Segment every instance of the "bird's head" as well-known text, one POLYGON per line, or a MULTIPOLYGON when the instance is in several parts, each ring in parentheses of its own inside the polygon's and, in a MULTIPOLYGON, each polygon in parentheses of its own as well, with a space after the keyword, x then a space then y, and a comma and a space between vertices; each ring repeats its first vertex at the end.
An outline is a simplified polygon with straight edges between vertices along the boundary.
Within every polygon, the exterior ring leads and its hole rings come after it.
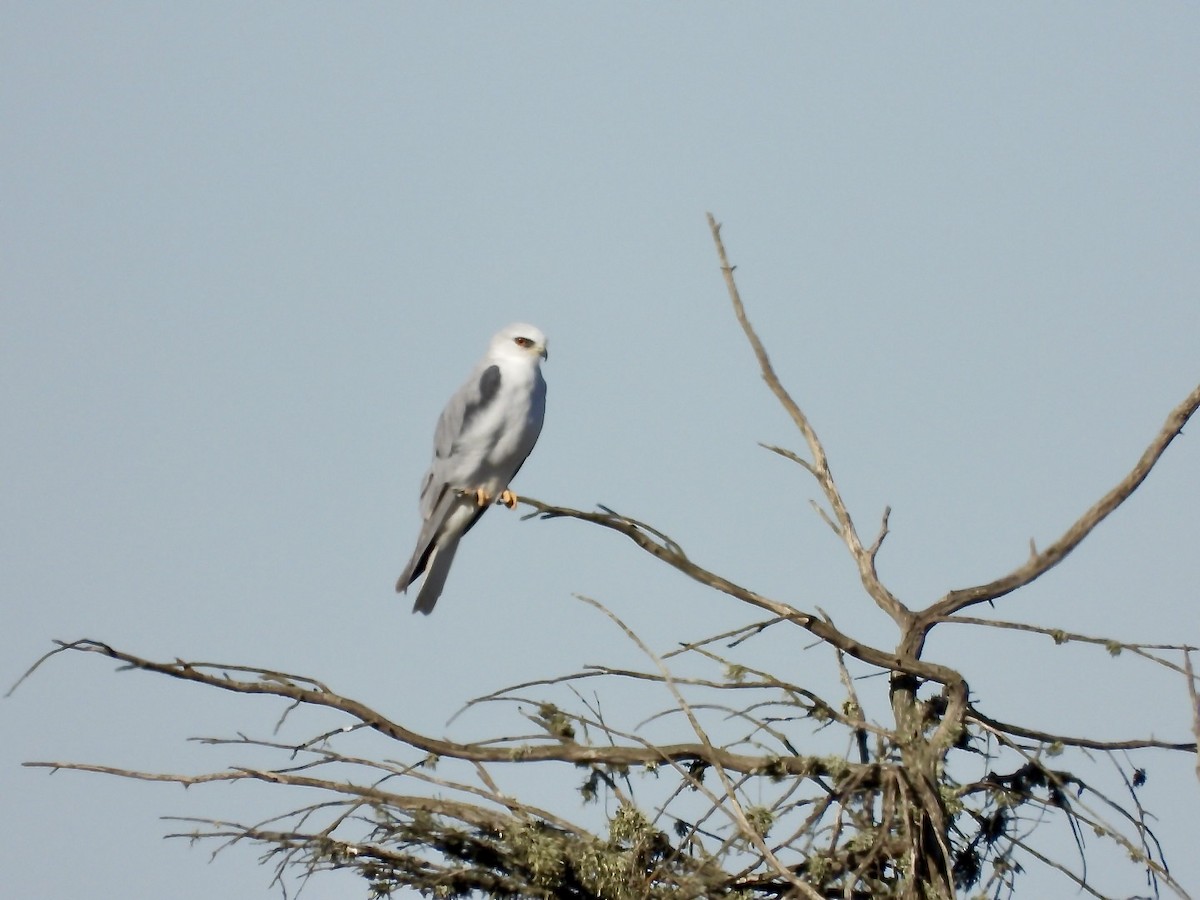
POLYGON ((517 323, 507 326, 494 336, 491 343, 491 351, 493 355, 499 355, 507 358, 528 359, 536 361, 536 358, 548 359, 548 342, 542 331, 536 327, 525 323, 517 323))

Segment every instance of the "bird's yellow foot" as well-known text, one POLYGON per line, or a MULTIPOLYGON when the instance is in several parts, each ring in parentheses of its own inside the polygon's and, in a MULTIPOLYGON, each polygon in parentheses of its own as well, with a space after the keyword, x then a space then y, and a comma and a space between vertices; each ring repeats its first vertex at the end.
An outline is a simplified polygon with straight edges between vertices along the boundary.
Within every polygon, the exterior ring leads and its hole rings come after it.
POLYGON ((518 497, 511 491, 506 489, 499 495, 498 502, 506 506, 510 509, 514 509, 518 502, 518 497))
POLYGON ((482 488, 472 490, 463 490, 459 492, 461 496, 473 498, 477 506, 482 508, 488 506, 493 500, 486 490, 482 488))

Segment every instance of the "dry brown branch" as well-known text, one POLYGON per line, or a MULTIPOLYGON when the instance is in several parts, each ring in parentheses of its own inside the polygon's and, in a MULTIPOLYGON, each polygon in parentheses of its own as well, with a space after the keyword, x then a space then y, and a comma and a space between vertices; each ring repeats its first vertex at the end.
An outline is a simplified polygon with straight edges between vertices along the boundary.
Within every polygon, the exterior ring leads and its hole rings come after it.
MULTIPOLYGON (((727 803, 723 803, 710 794, 710 800, 725 813, 733 818, 743 838, 751 843, 777 874, 793 887, 801 896, 816 900, 822 900, 821 895, 782 864, 779 859, 766 844, 758 829, 750 822, 726 770, 718 765, 715 770, 722 785, 727 803)), ((692 730, 708 750, 715 751, 710 738, 674 682, 670 672, 661 659, 618 617, 603 605, 593 599, 579 595, 580 599, 602 612, 620 628, 625 634, 658 668, 665 685, 686 717, 692 730)))
MULTIPOLYGON (((1029 779, 1032 774, 1042 780, 1030 782, 1047 791, 1044 800, 1047 810, 1068 810, 1073 829, 1083 827, 1098 837, 1114 842, 1132 859, 1145 866, 1150 878, 1161 882, 1183 899, 1190 895, 1171 875, 1165 863, 1150 856, 1144 849, 1148 847, 1147 836, 1157 845, 1143 815, 1135 815, 1089 783, 1070 773, 1052 769, 1002 731, 983 725, 995 738, 1025 760, 1025 765, 1008 783, 1019 784, 1019 778, 1029 779), (1107 821, 1082 798, 1089 794, 1135 828, 1139 843, 1135 844, 1115 825, 1107 821)), ((987 788, 1008 787, 990 776, 987 788)), ((979 786, 972 786, 961 791, 964 796, 979 786)), ((1022 800, 1029 802, 1034 799, 1027 795, 1022 800)), ((1053 867, 1067 870, 1054 862, 1053 867)), ((1086 881, 1086 875, 1079 875, 1080 880, 1086 881)))
POLYGON ((481 807, 440 798, 397 794, 346 782, 339 782, 278 771, 243 768, 199 775, 186 775, 138 771, 115 767, 61 761, 57 762, 25 762, 24 767, 87 772, 113 775, 136 780, 176 783, 186 786, 217 782, 234 782, 242 780, 254 780, 297 787, 315 788, 356 797, 387 805, 392 808, 449 815, 463 822, 482 827, 499 827, 507 823, 507 818, 485 811, 481 807))
POLYGON ((1096 750, 1112 751, 1146 749, 1158 749, 1192 753, 1196 751, 1196 743, 1162 741, 1155 739, 1135 739, 1120 741, 1108 741, 1077 737, 1042 731, 999 721, 983 714, 972 708, 967 715, 968 720, 984 726, 996 732, 1040 742, 1049 746, 1054 744, 1096 750))
POLYGON ((951 591, 919 615, 927 624, 947 617, 969 606, 999 598, 1034 581, 1059 563, 1085 539, 1103 520, 1129 498, 1149 474, 1159 459, 1200 405, 1200 384, 1169 413, 1164 424, 1132 469, 1124 478, 1081 516, 1061 537, 1040 553, 1034 552, 1026 563, 1004 576, 986 584, 951 591))
MULTIPOLYGON (((84 639, 71 642, 58 642, 58 649, 43 657, 43 661, 60 652, 71 651, 94 653, 120 661, 130 667, 241 694, 259 694, 284 698, 309 706, 325 708, 345 713, 384 736, 435 756, 474 762, 510 763, 532 761, 556 761, 579 765, 652 766, 667 763, 701 763, 735 772, 752 773, 760 770, 765 762, 759 757, 732 753, 698 744, 676 744, 644 747, 624 746, 595 747, 578 744, 522 744, 505 747, 490 747, 478 743, 462 744, 417 733, 391 720, 362 703, 324 689, 304 688, 289 680, 246 681, 224 676, 221 664, 207 663, 201 664, 219 674, 201 672, 201 665, 184 661, 168 663, 155 662, 117 649, 98 641, 84 639)), ((816 761, 806 758, 782 758, 778 764, 789 774, 807 777, 826 773, 816 761)), ((238 666, 238 671, 252 673, 259 670, 238 666)))
POLYGON ((815 477, 834 513, 840 535, 847 546, 858 568, 863 586, 879 606, 900 626, 905 626, 912 616, 908 608, 883 585, 875 568, 874 554, 864 548, 834 479, 823 445, 806 416, 776 375, 765 348, 749 321, 733 275, 734 267, 730 265, 716 219, 710 212, 707 219, 734 312, 755 354, 764 380, 803 436, 812 457, 812 464, 804 462, 797 455, 770 448, 799 463, 815 477))
POLYGON ((676 553, 641 529, 633 519, 611 511, 597 513, 551 505, 530 497, 521 497, 520 502, 533 508, 541 519, 571 518, 601 526, 625 535, 645 551, 699 582, 773 614, 780 619, 806 629, 819 639, 841 650, 847 655, 884 670, 903 673, 928 681, 952 685, 961 681, 961 676, 952 669, 909 656, 886 651, 864 644, 841 632, 817 616, 796 609, 786 604, 760 595, 700 566, 681 553, 676 553))
POLYGON ((1181 674, 1185 674, 1185 667, 1157 655, 1151 651, 1162 650, 1177 651, 1183 653, 1194 652, 1197 648, 1184 644, 1138 643, 1123 641, 1118 639, 1090 636, 1058 628, 1052 628, 1025 623, 955 615, 938 620, 945 623, 971 625, 1026 632, 1049 636, 1056 644, 1081 643, 1103 646, 1113 657, 1126 651, 1181 674))

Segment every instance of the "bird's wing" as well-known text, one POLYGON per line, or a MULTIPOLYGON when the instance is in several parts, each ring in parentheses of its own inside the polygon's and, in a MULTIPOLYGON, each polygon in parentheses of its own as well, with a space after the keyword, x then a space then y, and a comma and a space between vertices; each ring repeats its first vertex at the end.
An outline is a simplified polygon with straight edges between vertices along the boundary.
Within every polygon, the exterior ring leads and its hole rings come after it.
POLYGON ((454 490, 447 488, 443 492, 433 515, 424 521, 413 555, 396 584, 397 592, 404 592, 422 573, 426 576, 412 610, 427 614, 431 612, 442 590, 460 538, 487 509, 476 504, 474 498, 461 496, 454 490))
POLYGON ((454 491, 444 487, 430 515, 424 518, 414 551, 410 560, 397 582, 396 587, 397 592, 404 592, 425 570, 431 555, 436 551, 440 532, 443 532, 448 518, 454 509, 457 496, 454 491))
POLYGON ((501 380, 500 368, 495 364, 480 367, 450 399, 438 419, 434 439, 434 458, 423 482, 421 494, 421 514, 427 522, 436 506, 452 472, 456 470, 456 458, 462 436, 466 433, 475 417, 494 402, 499 392, 501 380))
MULTIPOLYGON (((478 414, 496 400, 502 376, 497 365, 481 365, 448 401, 439 418, 435 431, 433 459, 422 484, 421 499, 422 526, 413 555, 397 583, 397 591, 403 591, 424 572, 450 530, 455 530, 454 541, 471 527, 485 509, 479 507, 470 517, 458 514, 454 529, 448 528, 452 515, 463 506, 454 486, 450 483, 453 474, 465 486, 469 487, 472 474, 459 471, 461 460, 457 459, 460 440, 478 414)), ((442 561, 443 579, 453 553, 445 553, 442 561)))

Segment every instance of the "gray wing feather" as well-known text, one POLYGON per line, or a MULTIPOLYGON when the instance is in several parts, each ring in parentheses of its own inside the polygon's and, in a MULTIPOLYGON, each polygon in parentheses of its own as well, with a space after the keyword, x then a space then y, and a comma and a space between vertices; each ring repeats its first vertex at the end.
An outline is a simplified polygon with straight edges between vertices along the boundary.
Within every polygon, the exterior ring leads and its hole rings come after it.
MULTIPOLYGON (((438 536, 453 508, 457 495, 447 483, 445 472, 455 452, 457 442, 475 417, 496 399, 501 383, 501 373, 498 366, 490 365, 468 380, 451 398, 439 418, 435 431, 434 459, 422 485, 421 496, 422 528, 412 557, 397 583, 397 591, 403 591, 424 572, 432 556, 443 581, 454 552, 446 553, 446 548, 437 546, 438 536)), ((430 581, 428 577, 418 599, 418 606, 425 595, 430 581)), ((478 514, 468 524, 462 533, 469 529, 478 518, 478 514)), ((434 602, 440 590, 439 586, 433 594, 434 602)))
POLYGON ((442 485, 434 510, 424 519, 413 555, 397 582, 396 590, 401 593, 418 578, 425 569, 430 554, 434 551, 437 537, 452 509, 456 498, 455 492, 442 485))
POLYGON ((477 376, 473 376, 452 396, 438 419, 434 439, 434 458, 423 484, 421 494, 421 512, 426 521, 430 518, 445 485, 445 479, 442 475, 455 450, 455 445, 474 418, 494 401, 500 387, 501 373, 498 366, 493 365, 484 369, 477 376))

